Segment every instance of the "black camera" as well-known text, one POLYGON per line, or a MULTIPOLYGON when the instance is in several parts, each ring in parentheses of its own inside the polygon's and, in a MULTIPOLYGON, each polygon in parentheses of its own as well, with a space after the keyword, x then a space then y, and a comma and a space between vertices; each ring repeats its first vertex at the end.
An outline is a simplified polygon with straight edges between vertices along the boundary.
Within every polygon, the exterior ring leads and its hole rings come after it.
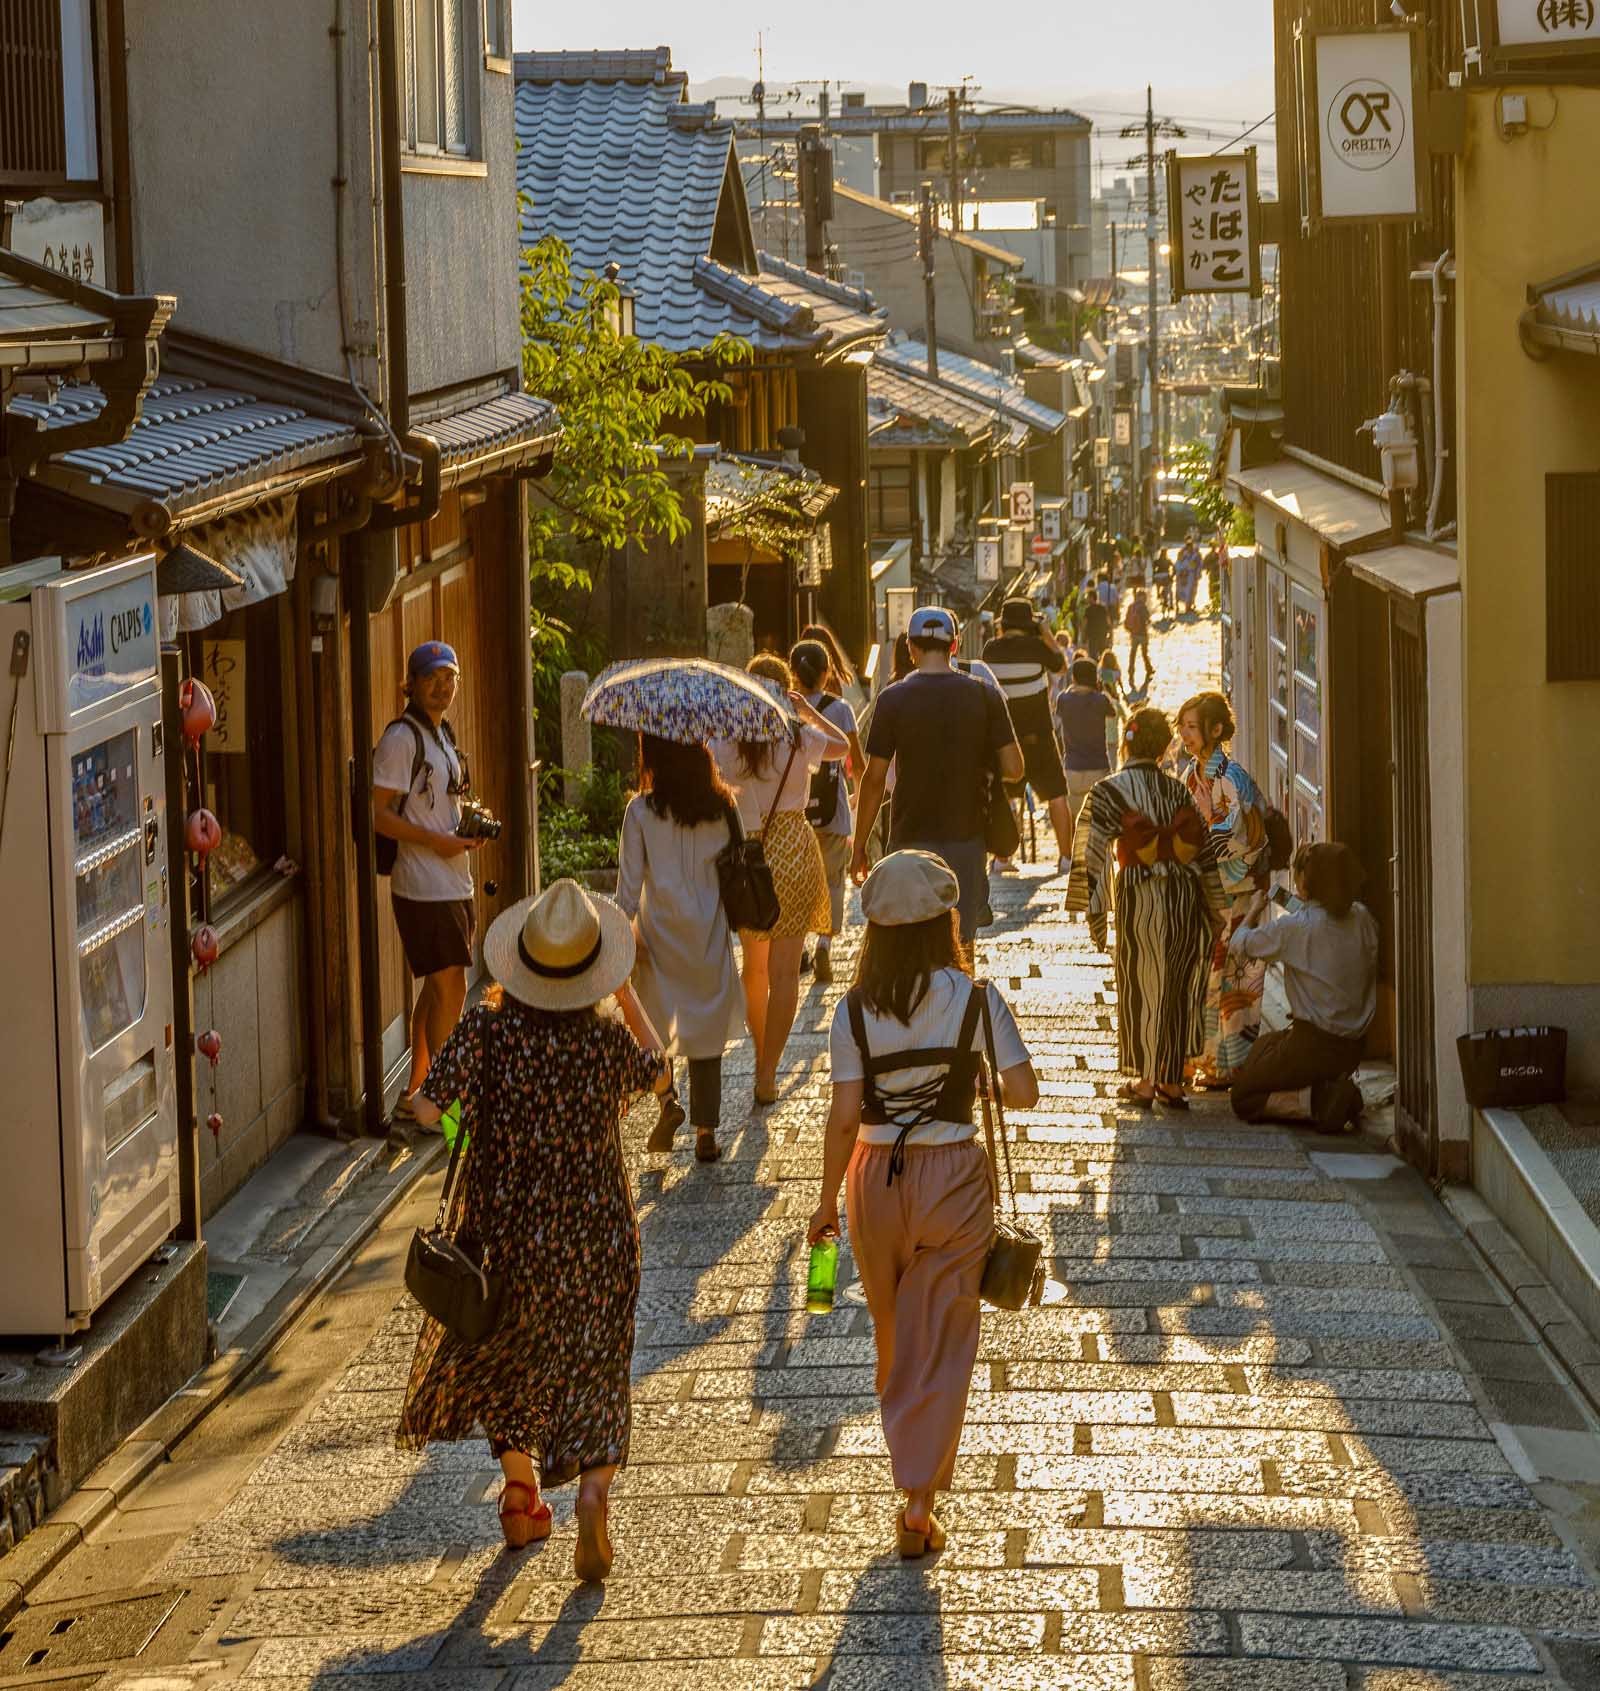
POLYGON ((461 803, 461 815, 455 832, 460 838, 477 840, 494 840, 499 838, 503 830, 503 823, 481 802, 468 798, 461 803))

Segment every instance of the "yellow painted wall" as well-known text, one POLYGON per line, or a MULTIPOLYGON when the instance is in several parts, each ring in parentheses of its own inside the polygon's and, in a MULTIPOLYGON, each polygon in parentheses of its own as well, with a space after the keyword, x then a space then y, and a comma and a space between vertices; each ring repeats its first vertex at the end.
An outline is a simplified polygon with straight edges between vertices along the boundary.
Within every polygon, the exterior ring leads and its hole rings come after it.
POLYGON ((1600 971, 1600 682, 1545 682, 1544 474, 1552 471, 1600 469, 1600 359, 1559 352, 1539 363, 1522 352, 1517 329, 1528 286, 1600 261, 1600 90, 1525 88, 1535 130, 1508 141, 1498 135, 1493 91, 1470 95, 1467 147, 1457 169, 1457 338, 1460 534, 1465 606, 1466 754, 1470 892, 1470 979, 1475 986, 1509 982, 1594 983, 1600 971))

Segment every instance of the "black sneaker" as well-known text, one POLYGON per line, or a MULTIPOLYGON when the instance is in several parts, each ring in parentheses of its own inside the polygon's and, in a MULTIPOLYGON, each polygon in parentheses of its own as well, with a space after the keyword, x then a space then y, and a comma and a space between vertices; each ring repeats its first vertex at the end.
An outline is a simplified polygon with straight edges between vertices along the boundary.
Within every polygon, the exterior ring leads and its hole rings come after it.
POLYGON ((799 966, 799 972, 803 975, 812 971, 813 965, 813 956, 810 949, 803 950, 799 966))
POLYGON ((1317 1122, 1321 1132, 1351 1134, 1357 1132, 1364 1105, 1362 1094, 1352 1078, 1344 1077, 1326 1088, 1326 1096, 1317 1098, 1317 1122))

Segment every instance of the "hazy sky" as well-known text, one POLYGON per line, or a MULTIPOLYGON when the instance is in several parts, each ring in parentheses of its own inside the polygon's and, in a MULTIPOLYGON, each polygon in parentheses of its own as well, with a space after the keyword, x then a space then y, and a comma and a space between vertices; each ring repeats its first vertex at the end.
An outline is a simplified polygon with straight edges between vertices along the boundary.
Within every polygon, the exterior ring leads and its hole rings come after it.
MULTIPOLYGON (((756 32, 764 34, 768 86, 822 78, 903 89, 912 77, 936 85, 973 77, 982 99, 1072 106, 1112 129, 1125 120, 1118 113, 1142 108, 1145 82, 1154 83, 1157 109, 1176 115, 1236 120, 1235 131, 1272 110, 1272 0, 1013 0, 1000 12, 951 0, 820 0, 739 7, 698 0, 677 8, 622 0, 591 9, 514 0, 514 43, 520 49, 671 46, 674 61, 697 85, 725 78, 754 81, 756 32)), ((1099 149, 1108 161, 1120 162, 1121 144, 1105 137, 1099 149)), ((1271 159, 1270 145, 1262 147, 1263 168, 1271 159)), ((1270 141, 1271 126, 1251 139, 1270 141)))

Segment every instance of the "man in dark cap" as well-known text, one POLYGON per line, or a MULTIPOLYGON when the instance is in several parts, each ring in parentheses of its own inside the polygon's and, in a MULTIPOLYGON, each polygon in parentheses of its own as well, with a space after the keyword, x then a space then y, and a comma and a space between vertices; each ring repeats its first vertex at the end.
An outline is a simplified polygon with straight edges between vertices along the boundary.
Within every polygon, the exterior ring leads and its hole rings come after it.
POLYGON ((1058 873, 1068 874, 1072 822, 1067 803, 1067 782, 1052 720, 1049 677, 1065 670, 1066 657, 1052 631, 1036 619, 1029 600, 1009 597, 1002 606, 1000 633, 983 646, 983 660, 990 665, 1005 695, 1024 762, 1026 782, 1048 807, 1058 846, 1058 873))

